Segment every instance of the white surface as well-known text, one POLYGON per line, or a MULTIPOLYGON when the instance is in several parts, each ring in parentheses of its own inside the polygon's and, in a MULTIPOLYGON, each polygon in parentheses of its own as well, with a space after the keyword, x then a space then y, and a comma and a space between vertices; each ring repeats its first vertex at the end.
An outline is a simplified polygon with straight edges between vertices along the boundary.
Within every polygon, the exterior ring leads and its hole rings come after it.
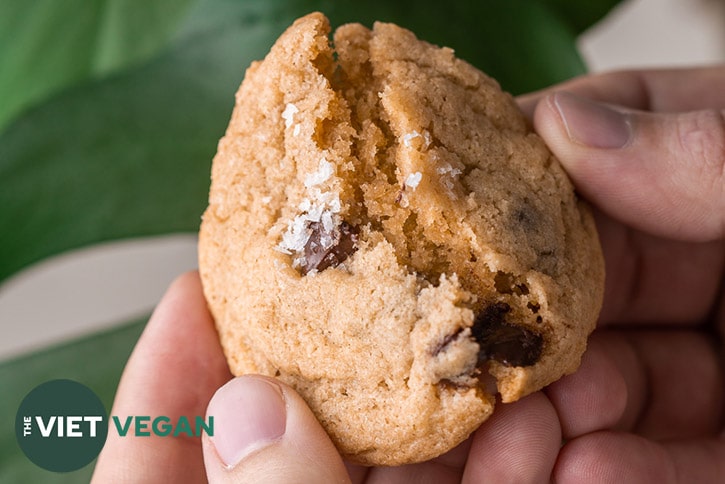
POLYGON ((720 63, 725 60, 725 0, 637 0, 622 3, 602 22, 580 36, 578 47, 590 70, 594 72, 623 68, 637 68, 720 63))
MULTIPOLYGON (((171 236, 147 241, 131 241, 108 244, 63 255, 30 268, 0 287, 0 359, 130 320, 151 310, 175 276, 196 266, 195 238, 191 236, 171 236)), ((624 3, 606 20, 580 37, 580 49, 591 70, 598 71, 619 68, 725 62, 725 2, 718 0, 637 0, 624 3)))
POLYGON ((169 284, 179 273, 196 268, 196 237, 189 235, 174 235, 165 237, 108 243, 64 254, 35 265, 13 277, 0 287, 0 326, 2 333, 0 340, 0 359, 14 356, 24 352, 119 324, 149 313, 158 301, 169 284))

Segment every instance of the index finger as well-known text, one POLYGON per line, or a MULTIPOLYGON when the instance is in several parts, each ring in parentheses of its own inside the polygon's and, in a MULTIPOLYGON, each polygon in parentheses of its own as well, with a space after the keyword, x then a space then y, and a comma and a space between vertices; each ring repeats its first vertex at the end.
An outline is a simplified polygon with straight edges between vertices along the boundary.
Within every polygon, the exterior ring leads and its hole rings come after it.
POLYGON ((546 95, 555 91, 567 91, 592 100, 640 110, 656 112, 678 112, 705 109, 725 109, 725 103, 725 65, 690 68, 617 71, 595 75, 582 76, 540 91, 518 97, 519 105, 530 118, 538 101, 546 95))
MULTIPOLYGON (((130 416, 166 417, 175 424, 183 415, 191 421, 196 416, 205 416, 208 402, 215 391, 231 377, 216 334, 213 321, 206 307, 198 274, 188 273, 178 278, 168 290, 151 317, 125 368, 111 414, 118 417, 122 423, 130 416)), ((98 460, 94 474, 94 482, 205 482, 205 476, 200 437, 188 437, 183 433, 178 437, 150 435, 141 437, 135 435, 132 422, 124 438, 109 430, 108 439, 98 460)))

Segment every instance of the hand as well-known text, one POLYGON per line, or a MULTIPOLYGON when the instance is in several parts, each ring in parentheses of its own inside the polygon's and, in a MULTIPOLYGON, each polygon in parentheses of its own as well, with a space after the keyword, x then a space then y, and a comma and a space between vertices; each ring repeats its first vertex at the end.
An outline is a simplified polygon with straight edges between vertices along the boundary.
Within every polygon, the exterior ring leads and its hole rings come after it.
POLYGON ((630 72, 583 78, 519 100, 546 141, 567 169, 579 191, 599 208, 596 215, 608 271, 604 310, 579 371, 513 404, 499 405, 491 418, 458 448, 430 462, 393 468, 364 468, 345 464, 301 398, 291 388, 266 377, 248 376, 231 379, 195 274, 187 274, 173 284, 153 315, 124 372, 111 415, 215 415, 215 434, 212 438, 118 437, 112 430, 95 469, 95 482, 288 482, 712 482, 725 474, 725 376, 723 372, 725 232, 725 67, 688 71, 630 72))
POLYGON ((579 192, 599 209, 596 215, 606 261, 607 279, 603 312, 579 371, 544 390, 558 415, 565 443, 554 466, 552 477, 557 482, 719 482, 725 475, 725 379, 723 355, 725 348, 725 108, 725 66, 702 69, 615 73, 579 79, 519 100, 524 110, 533 113, 534 126, 567 170, 579 192))

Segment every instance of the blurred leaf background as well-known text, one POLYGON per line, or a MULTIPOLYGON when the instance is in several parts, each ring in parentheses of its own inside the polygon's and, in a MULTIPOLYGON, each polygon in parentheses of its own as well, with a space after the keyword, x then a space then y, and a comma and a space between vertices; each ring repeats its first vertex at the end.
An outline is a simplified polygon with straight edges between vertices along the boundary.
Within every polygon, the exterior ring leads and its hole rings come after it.
MULTIPOLYGON (((235 92, 250 61, 262 58, 279 34, 298 16, 317 10, 326 13, 334 26, 353 21, 369 25, 376 20, 394 22, 414 31, 421 39, 454 48, 457 54, 499 80, 504 89, 516 94, 534 90, 586 72, 576 48, 575 38, 617 4, 617 0, 491 0, 444 2, 429 0, 373 1, 313 0, 71 0, 0 0, 0 282, 31 264, 68 250, 110 240, 183 232, 196 232, 206 201, 211 160, 229 119, 235 92)), ((69 474, 52 474, 34 466, 17 447, 13 427, 19 401, 35 386, 52 378, 71 378, 88 385, 102 397, 109 411, 120 373, 146 321, 136 321, 108 331, 0 363, 0 482, 87 482, 93 465, 69 474)))

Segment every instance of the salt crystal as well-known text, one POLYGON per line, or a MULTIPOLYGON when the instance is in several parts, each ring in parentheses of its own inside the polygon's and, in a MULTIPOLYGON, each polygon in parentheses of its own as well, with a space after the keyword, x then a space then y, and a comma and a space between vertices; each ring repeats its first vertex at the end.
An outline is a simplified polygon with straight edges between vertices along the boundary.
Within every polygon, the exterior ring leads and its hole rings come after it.
POLYGON ((307 196, 298 204, 299 215, 289 222, 286 232, 282 234, 282 240, 275 249, 286 254, 296 254, 293 258, 293 267, 303 267, 306 263, 304 255, 306 246, 311 240, 314 224, 321 224, 324 229, 319 242, 326 251, 334 245, 334 239, 331 235, 339 222, 337 214, 342 210, 339 194, 329 191, 323 191, 319 186, 330 178, 335 172, 334 165, 322 157, 319 162, 317 170, 307 175, 304 181, 307 196))
POLYGON ((266 196, 261 199, 261 202, 265 205, 269 204, 271 202, 272 198, 271 196, 266 196))
POLYGON ((293 123, 294 114, 300 111, 295 105, 291 103, 287 103, 283 112, 282 112, 281 116, 285 121, 285 128, 289 128, 293 123))
POLYGON ((306 214, 303 214, 304 219, 313 222, 320 222, 324 209, 323 205, 313 205, 306 214))
POLYGON ((332 213, 329 211, 325 211, 322 215, 321 220, 323 227, 323 228, 326 232, 330 232, 334 229, 334 225, 335 225, 332 217, 332 213))
POLYGON ((320 243, 323 249, 326 250, 330 248, 334 245, 334 240, 330 234, 328 233, 322 233, 320 236, 320 243))
POLYGON ((276 246, 273 249, 278 252, 289 255, 289 254, 293 253, 291 251, 284 247, 283 247, 281 243, 276 246))
POLYGON ((295 136, 295 137, 299 135, 301 129, 300 124, 295 124, 294 128, 293 129, 293 136, 295 136))
POLYGON ((302 200, 302 202, 298 205, 298 209, 303 212, 307 212, 312 206, 312 202, 307 198, 306 198, 302 200))
POLYGON ((334 166, 323 157, 320 160, 319 165, 317 171, 310 174, 306 177, 304 183, 305 187, 309 188, 323 183, 329 179, 333 175, 334 171, 334 166))
POLYGON ((445 163, 437 168, 437 173, 444 175, 448 175, 452 177, 455 177, 462 174, 462 170, 457 168, 453 168, 449 163, 445 163))
POLYGON ((304 247, 309 239, 311 234, 303 217, 299 216, 292 221, 287 231, 283 234, 282 241, 279 245, 284 249, 288 249, 295 252, 301 251, 304 247))
POLYGON ((332 213, 339 213, 341 210, 341 202, 339 198, 339 195, 335 193, 330 201, 328 201, 328 204, 332 213))
POLYGON ((403 143, 405 147, 411 147, 412 145, 411 140, 413 139, 421 136, 419 132, 416 131, 418 130, 414 130, 410 133, 405 134, 402 138, 403 143))
POLYGON ((410 188, 415 189, 416 189, 422 179, 422 173, 420 172, 414 172, 416 173, 411 173, 406 179, 404 185, 410 188))
POLYGON ((424 144, 424 149, 428 149, 432 142, 432 138, 430 134, 427 130, 423 130, 423 134, 425 145, 424 144))

